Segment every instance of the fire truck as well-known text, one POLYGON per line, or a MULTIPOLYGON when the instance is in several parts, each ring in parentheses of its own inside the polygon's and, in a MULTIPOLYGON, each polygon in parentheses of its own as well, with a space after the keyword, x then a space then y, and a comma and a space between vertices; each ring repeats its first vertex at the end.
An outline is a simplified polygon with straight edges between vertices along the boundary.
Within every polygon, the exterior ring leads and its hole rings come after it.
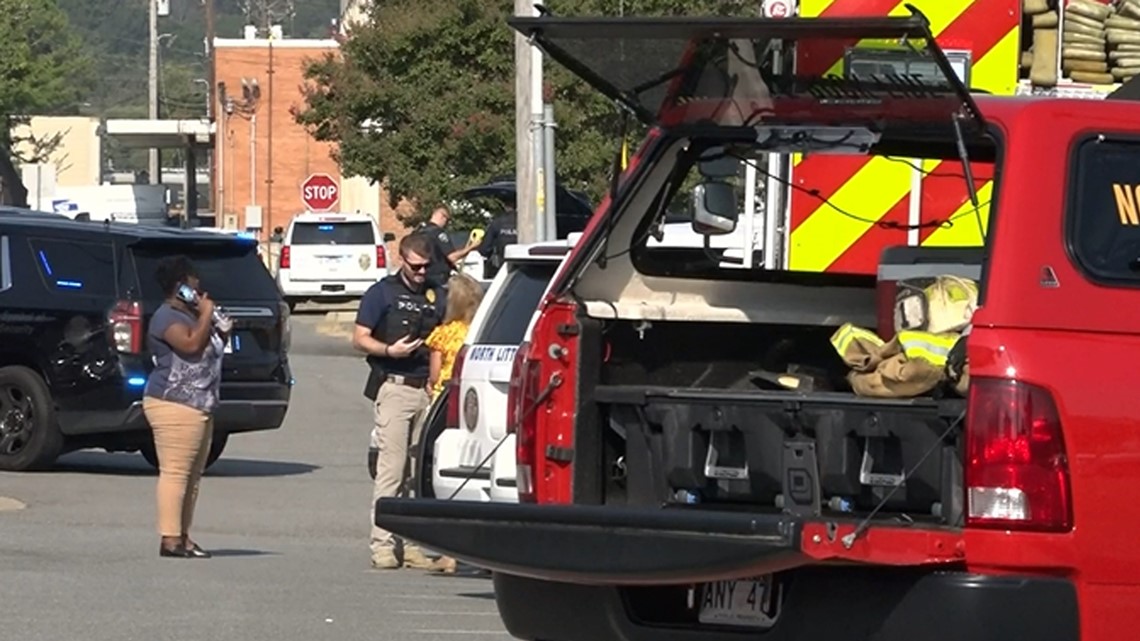
MULTIPOLYGON (((822 154, 773 154, 747 167, 743 178, 745 210, 740 220, 753 251, 744 250, 743 268, 763 267, 818 272, 874 273, 883 247, 890 245, 975 247, 983 243, 994 177, 986 166, 973 166, 974 200, 969 193, 962 168, 957 162, 822 154)), ((1055 51, 1037 53, 1051 56, 1053 81, 1046 86, 1034 83, 1026 63, 1036 42, 1035 17, 1055 17, 1054 34, 1064 27, 1066 0, 1059 0, 1050 13, 1028 14, 1023 0, 801 0, 766 0, 762 6, 766 17, 828 17, 907 16, 916 8, 929 20, 931 32, 965 85, 973 92, 995 95, 1046 95, 1097 99, 1113 91, 1120 85, 1074 82, 1061 62, 1062 39, 1054 37, 1055 51)), ((848 47, 800 45, 795 54, 796 72, 837 74, 845 77, 889 73, 922 75, 929 60, 898 47, 873 48, 865 40, 848 47)))

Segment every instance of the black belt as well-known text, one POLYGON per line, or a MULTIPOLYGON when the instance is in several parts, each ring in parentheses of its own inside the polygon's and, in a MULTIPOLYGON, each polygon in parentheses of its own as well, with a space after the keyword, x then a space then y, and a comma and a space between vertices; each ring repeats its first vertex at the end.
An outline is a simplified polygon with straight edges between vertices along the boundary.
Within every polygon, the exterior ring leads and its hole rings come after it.
POLYGON ((388 374, 386 378, 386 382, 391 382, 398 385, 402 385, 417 388, 425 388, 429 380, 425 377, 411 377, 395 374, 388 374))

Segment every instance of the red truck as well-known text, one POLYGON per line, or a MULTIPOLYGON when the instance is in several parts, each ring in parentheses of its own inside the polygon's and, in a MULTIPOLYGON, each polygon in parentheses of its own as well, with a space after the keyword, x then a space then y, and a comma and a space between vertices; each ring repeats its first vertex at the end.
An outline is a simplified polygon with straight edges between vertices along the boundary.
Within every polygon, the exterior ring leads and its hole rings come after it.
POLYGON ((382 498, 376 508, 378 525, 493 572, 498 608, 509 632, 517 638, 552 641, 735 639, 901 641, 1134 640, 1140 627, 1140 554, 1126 536, 1140 509, 1140 397, 1123 377, 1140 336, 1140 104, 1115 96, 1102 101, 1000 97, 972 94, 953 73, 921 14, 904 17, 836 19, 606 18, 516 18, 511 23, 553 57, 651 127, 650 133, 552 282, 529 343, 519 350, 510 392, 518 446, 520 505, 382 498), (730 230, 737 212, 736 167, 769 153, 866 153, 958 173, 970 190, 975 211, 937 224, 977 226, 982 249, 910 248, 909 269, 940 261, 976 269, 980 295, 966 344, 970 388, 964 397, 940 391, 907 399, 856 396, 829 338, 844 324, 883 329, 876 275, 726 268, 708 248, 655 248, 647 244, 667 211, 690 203, 695 227, 708 233, 730 230), (785 63, 794 47, 892 47, 912 52, 918 73, 799 75, 785 63), (773 390, 756 383, 754 370, 784 371, 793 365, 821 373, 825 383, 812 390, 773 390), (977 217, 976 176, 995 177, 988 226, 977 217))

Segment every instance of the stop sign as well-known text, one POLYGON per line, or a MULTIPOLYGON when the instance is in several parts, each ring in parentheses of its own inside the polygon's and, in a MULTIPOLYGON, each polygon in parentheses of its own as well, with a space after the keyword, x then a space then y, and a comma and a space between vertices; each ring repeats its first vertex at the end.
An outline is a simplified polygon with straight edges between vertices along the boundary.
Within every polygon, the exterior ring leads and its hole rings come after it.
POLYGON ((790 16, 791 12, 791 5, 792 0, 766 0, 763 4, 763 11, 765 16, 771 18, 785 18, 790 16))
POLYGON ((301 185, 301 199, 303 203, 309 210, 320 211, 331 209, 339 200, 339 184, 334 178, 327 174, 321 173, 311 174, 301 185))

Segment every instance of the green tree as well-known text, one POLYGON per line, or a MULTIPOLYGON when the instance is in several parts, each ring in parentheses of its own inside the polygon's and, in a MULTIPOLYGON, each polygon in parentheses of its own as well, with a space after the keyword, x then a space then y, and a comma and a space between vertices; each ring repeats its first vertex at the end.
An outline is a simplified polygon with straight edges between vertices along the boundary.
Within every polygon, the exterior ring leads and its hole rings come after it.
POLYGON ((18 143, 26 143, 32 149, 31 158, 20 158, 32 162, 52 151, 58 140, 37 140, 25 135, 16 135, 13 130, 18 125, 26 123, 31 115, 50 113, 56 114, 77 112, 85 90, 90 86, 90 59, 83 50, 83 44, 72 29, 68 19, 52 0, 0 0, 0 145, 10 152, 18 143))
MULTIPOLYGON (((430 203, 496 175, 515 175, 514 110, 514 32, 505 22, 514 10, 511 0, 452 0, 446 3, 417 0, 376 0, 369 24, 357 28, 341 48, 339 56, 331 54, 308 64, 305 105, 294 115, 317 139, 337 143, 336 157, 344 172, 387 182, 390 199, 430 203)), ((613 105, 551 60, 544 71, 545 94, 554 107, 557 126, 556 164, 559 180, 568 188, 583 190, 596 199, 605 189, 614 155, 619 149, 620 120, 613 105)), ((716 0, 562 0, 547 4, 560 15, 750 15, 757 13, 759 2, 716 0)))

